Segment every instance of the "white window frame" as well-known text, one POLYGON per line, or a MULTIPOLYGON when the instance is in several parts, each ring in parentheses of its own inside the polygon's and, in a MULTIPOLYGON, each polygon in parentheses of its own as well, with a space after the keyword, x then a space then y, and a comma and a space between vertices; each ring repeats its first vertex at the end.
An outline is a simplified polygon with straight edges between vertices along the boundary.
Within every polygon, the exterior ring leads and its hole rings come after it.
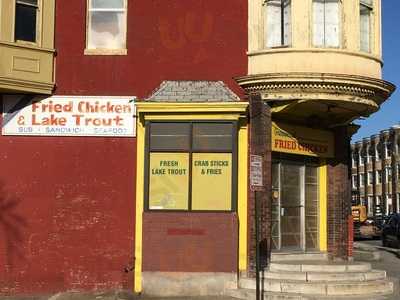
POLYGON ((370 53, 372 52, 373 33, 374 21, 373 14, 374 16, 374 5, 373 0, 370 1, 366 0, 359 0, 360 10, 359 8, 360 14, 360 51, 370 53), (363 49, 363 33, 362 20, 362 16, 361 9, 363 8, 369 11, 368 15, 369 19, 368 38, 368 49, 363 49), (371 2, 369 3, 366 2, 371 2))
POLYGON ((364 173, 360 173, 359 176, 359 185, 360 187, 364 187, 364 173))
POLYGON ((42 7, 42 0, 37 0, 37 5, 38 6, 27 3, 26 4, 24 0, 15 0, 14 3, 14 20, 13 27, 14 41, 17 43, 29 45, 41 46, 41 29, 40 31, 42 19, 41 13, 42 7), (22 40, 19 40, 15 38, 16 23, 16 8, 18 3, 33 7, 37 7, 36 24, 36 41, 34 42, 22 40))
POLYGON ((263 5, 265 6, 264 11, 264 18, 265 22, 264 29, 264 47, 269 48, 275 48, 290 47, 292 43, 292 0, 263 0, 263 5), (279 22, 274 23, 269 13, 269 2, 280 2, 280 17, 279 22), (272 35, 272 29, 274 26, 279 28, 277 32, 281 35, 277 38, 279 38, 280 42, 274 42, 274 38, 270 39, 272 35), (285 1, 288 2, 288 7, 289 15, 287 19, 285 19, 285 1), (285 34, 287 31, 287 40, 285 40, 285 34), (288 25, 286 26, 287 21, 288 25))
POLYGON ((382 155, 380 154, 382 154, 378 148, 379 145, 381 145, 380 142, 379 144, 375 146, 375 153, 376 161, 382 160, 382 155))
POLYGON ((356 175, 352 175, 352 186, 355 190, 357 187, 357 180, 358 176, 356 175))
POLYGON ((376 170, 376 184, 380 184, 382 183, 382 171, 380 170, 376 170), (381 173, 379 173, 380 171, 381 173))
POLYGON ((368 216, 374 215, 373 214, 373 207, 374 197, 372 195, 368 195, 367 202, 368 200, 368 213, 367 211, 368 216))
POLYGON ((343 15, 342 0, 312 0, 312 43, 313 47, 322 48, 341 48, 342 46, 342 29, 343 15), (326 38, 327 32, 327 25, 325 16, 326 10, 326 1, 337 1, 338 9, 338 25, 337 23, 338 29, 337 44, 335 45, 329 45, 326 38), (320 2, 323 1, 324 6, 324 10, 323 33, 323 42, 319 44, 316 40, 316 33, 315 10, 314 3, 316 2, 320 2))
POLYGON ((123 0, 124 4, 124 8, 122 9, 95 9, 91 8, 91 4, 92 0, 87 0, 87 6, 86 13, 87 11, 86 22, 86 44, 84 52, 85 55, 127 55, 127 37, 128 23, 127 25, 128 19, 128 0, 123 0), (88 48, 89 37, 89 33, 91 21, 91 13, 96 11, 100 12, 103 11, 109 11, 120 12, 125 11, 125 43, 126 47, 124 48, 113 49, 93 48, 88 48))
POLYGON ((385 181, 386 183, 390 183, 392 179, 392 175, 393 176, 391 167, 386 167, 385 170, 385 181), (390 179, 389 181, 389 174, 391 178, 390 179))
POLYGON ((368 171, 367 176, 368 182, 367 180, 368 185, 373 185, 373 173, 372 171, 368 171))

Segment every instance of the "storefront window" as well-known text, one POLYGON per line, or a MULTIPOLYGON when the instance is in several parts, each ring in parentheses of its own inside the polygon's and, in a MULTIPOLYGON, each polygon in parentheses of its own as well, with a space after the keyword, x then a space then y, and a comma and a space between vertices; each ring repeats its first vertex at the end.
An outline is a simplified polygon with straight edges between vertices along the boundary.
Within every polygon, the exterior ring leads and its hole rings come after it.
POLYGON ((151 122, 146 125, 148 129, 147 174, 147 185, 146 207, 150 210, 231 211, 235 209, 236 193, 235 186, 237 164, 236 157, 236 145, 237 127, 235 122, 151 122))

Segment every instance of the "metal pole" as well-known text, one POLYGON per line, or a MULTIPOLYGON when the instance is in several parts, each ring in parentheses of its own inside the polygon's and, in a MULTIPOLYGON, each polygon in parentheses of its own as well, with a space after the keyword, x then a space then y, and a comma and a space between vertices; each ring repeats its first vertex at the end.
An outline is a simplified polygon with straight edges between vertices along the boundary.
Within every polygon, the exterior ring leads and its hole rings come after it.
POLYGON ((256 245, 256 300, 260 300, 260 261, 259 232, 259 196, 258 198, 259 192, 256 191, 255 194, 255 231, 256 237, 255 235, 256 245))

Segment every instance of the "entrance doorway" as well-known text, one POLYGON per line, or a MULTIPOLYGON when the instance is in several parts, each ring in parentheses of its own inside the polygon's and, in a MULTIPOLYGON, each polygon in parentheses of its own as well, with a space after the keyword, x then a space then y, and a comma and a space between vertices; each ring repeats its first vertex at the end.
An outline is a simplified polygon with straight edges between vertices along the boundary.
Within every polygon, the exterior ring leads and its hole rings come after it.
POLYGON ((273 190, 272 205, 272 248, 279 251, 297 251, 301 252, 313 250, 318 250, 319 240, 318 227, 319 213, 319 199, 318 194, 319 190, 318 177, 318 167, 314 165, 303 164, 292 162, 274 162, 272 165, 272 186, 273 190))

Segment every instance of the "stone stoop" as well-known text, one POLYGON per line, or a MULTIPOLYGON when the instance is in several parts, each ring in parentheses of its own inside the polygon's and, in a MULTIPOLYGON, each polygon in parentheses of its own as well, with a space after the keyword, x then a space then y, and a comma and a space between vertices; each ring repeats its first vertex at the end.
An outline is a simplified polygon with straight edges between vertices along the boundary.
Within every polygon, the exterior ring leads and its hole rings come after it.
MULTIPOLYGON (((385 299, 385 296, 392 295, 394 290, 394 283, 386 277, 386 271, 372 270, 370 263, 342 262, 329 262, 324 259, 322 260, 312 260, 306 261, 296 260, 288 261, 290 260, 276 261, 270 263, 268 271, 261 274, 261 288, 264 293, 264 299, 311 300, 318 299, 385 299)), ((256 286, 256 282, 254 278, 239 278, 238 290, 229 290, 229 296, 241 299, 254 299, 256 286)))

